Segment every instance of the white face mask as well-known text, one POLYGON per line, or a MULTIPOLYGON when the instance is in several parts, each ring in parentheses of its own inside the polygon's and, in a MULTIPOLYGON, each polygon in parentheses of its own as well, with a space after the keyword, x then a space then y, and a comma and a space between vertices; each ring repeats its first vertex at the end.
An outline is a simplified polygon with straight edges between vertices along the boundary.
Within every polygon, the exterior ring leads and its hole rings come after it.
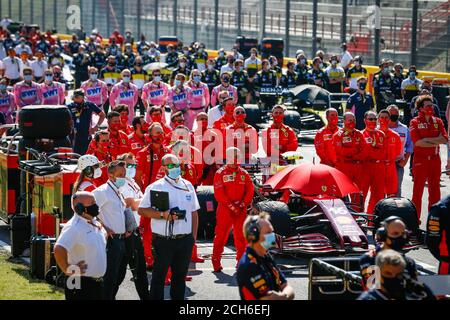
POLYGON ((100 168, 96 168, 94 172, 93 178, 96 179, 101 177, 102 175, 102 170, 100 168))
POLYGON ((179 64, 181 68, 183 68, 187 65, 183 62, 179 62, 181 63, 179 64))

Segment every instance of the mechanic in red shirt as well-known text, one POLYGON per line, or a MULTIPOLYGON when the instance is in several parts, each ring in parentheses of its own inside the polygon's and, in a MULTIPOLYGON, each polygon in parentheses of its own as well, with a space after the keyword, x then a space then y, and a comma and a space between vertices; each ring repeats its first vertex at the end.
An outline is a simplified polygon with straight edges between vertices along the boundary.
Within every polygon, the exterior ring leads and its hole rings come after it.
POLYGON ((376 128, 377 124, 377 114, 373 111, 367 111, 364 116, 364 120, 366 127, 362 132, 366 146, 366 156, 363 162, 363 171, 361 175, 361 189, 365 199, 367 196, 370 188, 370 198, 366 212, 372 214, 375 206, 378 201, 384 198, 386 173, 386 165, 388 158, 386 138, 384 133, 376 128))
POLYGON ((130 145, 131 151, 135 157, 138 152, 142 150, 148 143, 146 132, 148 132, 148 127, 149 127, 144 118, 144 116, 135 116, 132 121, 133 132, 128 137, 130 145))
POLYGON ((339 130, 338 123, 338 111, 334 108, 328 108, 326 112, 327 125, 319 130, 316 135, 314 141, 316 152, 320 159, 322 164, 328 165, 334 167, 336 164, 336 155, 332 146, 333 142, 333 135, 339 130))
POLYGON ((116 160, 117 156, 126 153, 130 152, 131 149, 129 143, 127 134, 121 130, 121 124, 120 113, 114 111, 110 111, 107 116, 108 126, 108 130, 110 134, 110 152, 113 160, 116 160))
POLYGON ((397 195, 398 187, 398 180, 396 164, 396 160, 400 155, 402 151, 403 145, 399 134, 391 129, 389 128, 390 120, 390 112, 384 109, 380 111, 378 115, 379 129, 384 133, 386 138, 387 158, 386 166, 385 185, 385 193, 388 197, 392 197, 397 195))
POLYGON ((255 128, 245 122, 246 112, 244 108, 240 106, 235 108, 233 115, 235 120, 234 123, 226 128, 223 132, 224 136, 224 150, 226 150, 230 147, 235 147, 239 148, 245 157, 245 163, 250 163, 250 159, 252 154, 256 154, 258 150, 258 134, 255 128))
POLYGON ((93 180, 95 185, 98 186, 102 185, 107 182, 109 178, 107 172, 107 166, 113 159, 110 150, 110 136, 109 131, 103 130, 95 132, 94 138, 91 142, 87 151, 86 154, 90 154, 95 156, 100 161, 101 165, 102 175, 98 177, 93 180))
MULTIPOLYGON (((155 181, 161 166, 161 161, 162 157, 171 152, 163 145, 164 137, 163 130, 161 124, 154 122, 149 126, 149 135, 151 143, 145 147, 137 154, 136 159, 137 165, 135 177, 136 183, 140 186, 142 191, 145 191, 148 185, 155 181)), ((151 269, 153 265, 152 246, 152 239, 150 218, 142 217, 140 221, 140 227, 143 232, 143 238, 144 254, 146 259, 147 267, 151 269)))
POLYGON ((279 105, 275 105, 272 109, 272 116, 273 122, 270 127, 262 131, 262 140, 263 148, 269 158, 273 155, 277 155, 278 159, 283 153, 290 151, 296 151, 298 147, 298 141, 296 133, 288 126, 283 123, 284 119, 284 114, 285 110, 283 106, 279 105))
POLYGON ((428 204, 428 209, 440 200, 441 196, 440 189, 441 161, 439 151, 439 145, 447 143, 448 137, 442 120, 433 116, 433 100, 431 96, 424 95, 419 97, 416 101, 416 108, 420 114, 410 122, 411 139, 412 139, 414 146, 413 172, 414 180, 412 201, 415 205, 418 213, 419 222, 421 213, 423 191, 426 182, 428 182, 428 191, 429 195, 428 204))
POLYGON ((350 178, 361 188, 362 162, 364 159, 365 145, 364 138, 361 132, 355 128, 355 118, 354 114, 350 112, 346 112, 343 117, 344 127, 336 132, 333 136, 333 153, 336 154, 336 168, 345 174, 350 178))
POLYGON ((233 226, 233 233, 236 250, 236 260, 239 261, 245 250, 246 242, 243 233, 243 224, 247 215, 247 207, 251 204, 254 193, 254 186, 250 176, 247 171, 241 168, 238 163, 238 159, 242 157, 238 148, 230 147, 226 152, 227 164, 217 171, 214 178, 214 195, 218 203, 216 218, 215 236, 213 243, 213 248, 212 261, 214 272, 219 272, 223 269, 221 265, 221 257, 231 229, 233 226))
POLYGON ((236 105, 231 97, 229 97, 222 100, 222 104, 224 107, 224 115, 218 120, 214 122, 213 127, 213 128, 218 130, 223 131, 230 125, 234 123, 235 119, 234 118, 234 110, 236 107, 236 105))
POLYGON ((120 115, 121 129, 120 130, 124 132, 127 135, 131 135, 129 134, 133 133, 133 127, 129 125, 128 124, 129 111, 128 106, 123 104, 120 104, 113 108, 113 111, 115 111, 119 113, 120 115))
POLYGON ((161 124, 165 136, 168 137, 166 141, 167 145, 170 141, 172 130, 165 122, 164 117, 163 119, 164 108, 159 106, 151 106, 149 109, 150 123, 156 122, 161 124))

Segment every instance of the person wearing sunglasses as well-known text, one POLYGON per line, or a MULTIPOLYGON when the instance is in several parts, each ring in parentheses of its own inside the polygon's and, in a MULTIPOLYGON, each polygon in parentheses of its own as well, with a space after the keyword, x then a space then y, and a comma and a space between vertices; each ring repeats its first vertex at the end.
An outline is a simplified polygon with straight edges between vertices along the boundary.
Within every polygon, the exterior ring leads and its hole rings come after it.
POLYGON ((374 109, 374 106, 372 96, 370 93, 366 92, 367 84, 368 81, 366 77, 359 77, 357 81, 357 87, 356 91, 351 95, 347 101, 346 106, 346 111, 350 111, 355 115, 356 121, 356 129, 361 130, 365 128, 364 114, 368 111, 374 109))
POLYGON ((440 184, 441 168, 440 145, 448 143, 448 136, 442 120, 434 115, 433 100, 431 96, 425 95, 419 97, 416 102, 416 107, 419 112, 418 116, 411 120, 410 125, 411 136, 414 146, 414 156, 412 169, 414 177, 413 194, 412 201, 415 205, 417 209, 419 221, 421 213, 423 192, 426 182, 428 182, 428 209, 441 199, 440 184))
POLYGON ((166 175, 152 184, 147 188, 138 210, 140 215, 151 219, 151 228, 153 232, 153 247, 155 254, 155 258, 151 281, 150 298, 154 300, 164 300, 164 284, 166 275, 170 266, 172 273, 170 295, 172 300, 184 300, 185 296, 186 280, 193 247, 198 231, 198 211, 200 207, 193 185, 181 177, 181 171, 180 162, 174 154, 167 154, 162 159, 162 165, 166 175), (170 210, 160 211, 153 209, 150 195, 153 190, 161 191, 169 193, 170 210))
POLYGON ((365 149, 363 163, 363 168, 367 173, 361 175, 361 185, 359 185, 365 198, 367 197, 370 188, 370 197, 368 206, 365 212, 372 214, 375 206, 378 201, 384 198, 386 174, 386 164, 388 160, 388 154, 386 136, 381 130, 377 129, 377 114, 373 111, 369 111, 364 115, 366 127, 362 132, 365 144, 365 149))
POLYGON ((214 88, 211 93, 211 104, 212 106, 216 106, 218 101, 218 97, 221 92, 224 91, 228 91, 229 95, 232 99, 235 104, 237 104, 238 100, 238 95, 237 88, 234 86, 230 84, 231 79, 231 75, 229 72, 225 72, 220 75, 220 78, 221 84, 215 87, 214 88))
POLYGON ((152 81, 143 85, 141 98, 147 111, 146 117, 146 121, 150 123, 150 116, 148 112, 150 107, 154 105, 164 107, 166 104, 167 99, 170 87, 167 83, 162 82, 161 73, 160 69, 156 69, 152 71, 152 81))
POLYGON ((355 115, 350 112, 346 112, 343 117, 343 128, 338 130, 333 136, 332 145, 333 149, 332 153, 336 154, 336 169, 337 169, 345 174, 359 186, 361 185, 362 165, 362 160, 364 160, 364 156, 365 146, 364 137, 360 131, 355 128, 355 115))

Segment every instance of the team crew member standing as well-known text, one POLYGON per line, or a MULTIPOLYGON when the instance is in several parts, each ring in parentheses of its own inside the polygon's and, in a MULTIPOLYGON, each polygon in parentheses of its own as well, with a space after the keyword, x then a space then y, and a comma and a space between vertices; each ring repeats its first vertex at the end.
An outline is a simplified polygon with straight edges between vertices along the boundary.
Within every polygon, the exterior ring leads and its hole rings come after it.
POLYGON ((387 155, 386 169, 385 190, 385 194, 389 197, 396 196, 398 191, 398 185, 397 166, 396 161, 401 154, 403 146, 399 134, 389 128, 390 120, 390 113, 386 110, 381 110, 378 115, 379 128, 385 135, 385 139, 387 155))
POLYGON ((120 192, 119 188, 126 184, 125 174, 126 176, 125 163, 121 161, 113 161, 108 166, 108 170, 109 180, 92 192, 100 211, 99 218, 108 233, 107 248, 107 268, 104 277, 104 289, 105 299, 110 300, 115 300, 115 296, 117 292, 121 275, 125 273, 127 262, 125 254, 125 217, 124 213, 126 206, 124 198, 120 192))
POLYGON ((428 191, 429 195, 428 204, 428 208, 440 200, 441 196, 440 189, 441 161, 439 153, 439 145, 447 143, 448 137, 445 129, 442 120, 433 116, 433 101, 431 96, 420 96, 416 102, 416 107, 419 111, 419 115, 411 121, 410 126, 412 140, 414 144, 413 174, 414 176, 413 195, 412 200, 416 207, 418 214, 419 222, 421 212, 423 191, 426 182, 428 182, 428 191))
POLYGON ((200 208, 194 188, 190 182, 180 177, 181 171, 177 157, 169 154, 163 157, 162 164, 165 169, 166 176, 152 184, 145 190, 144 197, 139 207, 138 211, 140 215, 150 218, 152 223, 154 256, 155 261, 152 276, 150 293, 151 299, 160 300, 164 300, 164 280, 170 266, 172 273, 170 295, 173 300, 183 300, 185 292, 185 278, 188 272, 189 264, 191 257, 192 249, 198 230, 198 216, 197 212, 200 208), (170 210, 163 212, 153 209, 150 195, 151 191, 161 191, 169 193, 169 206, 170 210), (185 210, 185 217, 180 219, 174 210, 172 210, 178 208, 178 212, 185 210))
POLYGON ((366 156, 363 162, 363 170, 367 170, 367 173, 361 172, 361 183, 360 187, 365 197, 367 197, 369 188, 371 194, 366 212, 372 213, 375 206, 378 201, 384 198, 385 190, 386 168, 386 163, 388 159, 386 136, 382 131, 377 129, 377 117, 376 113, 372 111, 368 111, 365 116, 366 127, 362 132, 365 142, 366 156))
POLYGON ((40 95, 39 90, 40 92, 40 85, 33 81, 33 70, 27 66, 23 71, 23 76, 24 80, 15 84, 13 91, 15 97, 15 101, 18 109, 20 110, 22 107, 30 105, 37 105, 41 103, 40 98, 39 100, 40 95))
POLYGON ((8 91, 7 90, 7 81, 9 81, 5 78, 1 78, 0 83, 0 112, 4 113, 6 124, 11 124, 14 122, 13 115, 16 109, 15 100, 14 94, 8 91))
POLYGON ((243 227, 244 235, 248 242, 246 251, 240 260, 237 271, 237 279, 241 300, 293 300, 295 295, 293 288, 288 284, 286 279, 282 272, 276 264, 273 258, 267 250, 275 246, 275 235, 273 227, 269 221, 269 216, 263 212, 256 216, 249 216, 245 221, 243 227))
POLYGON ((47 105, 63 105, 65 101, 65 88, 63 84, 53 81, 53 74, 51 69, 46 69, 44 76, 44 82, 40 86, 39 94, 39 98, 42 104, 47 105))
POLYGON ((254 185, 248 173, 238 165, 238 161, 240 158, 240 151, 236 148, 229 148, 226 153, 227 155, 227 164, 216 172, 214 179, 214 195, 218 203, 214 242, 213 247, 212 261, 214 272, 219 272, 223 269, 221 265, 221 257, 232 226, 233 228, 233 233, 236 250, 236 259, 238 263, 245 250, 245 239, 242 232, 243 224, 247 214, 247 208, 250 204, 253 198, 254 190, 254 185))
POLYGON ((108 130, 110 134, 110 145, 109 149, 112 157, 114 161, 117 157, 117 156, 126 153, 130 152, 130 147, 127 135, 121 129, 121 124, 120 113, 114 111, 110 111, 107 116, 108 126, 108 130))
POLYGON ((230 84, 231 78, 231 74, 227 72, 220 74, 220 78, 221 84, 215 87, 214 88, 211 93, 211 104, 212 106, 216 106, 218 101, 217 97, 223 92, 221 91, 226 91, 229 93, 229 97, 233 100, 234 104, 237 104, 238 100, 238 93, 236 87, 235 87, 230 84))
POLYGON ((146 133, 148 130, 148 125, 144 119, 144 116, 140 115, 142 116, 137 116, 133 119, 132 123, 133 131, 128 137, 130 145, 131 150, 130 151, 136 156, 140 150, 141 151, 147 144, 146 138, 146 133))
POLYGON ((365 126, 364 120, 364 116, 367 111, 372 110, 374 106, 372 97, 370 93, 366 92, 367 82, 367 78, 362 77, 357 80, 357 88, 353 94, 349 98, 346 105, 346 111, 350 111, 355 115, 356 121, 356 129, 363 130, 365 126))
MULTIPOLYGON (((162 106, 166 105, 168 94, 170 87, 165 83, 161 81, 161 73, 159 69, 152 70, 152 81, 144 85, 141 98, 148 113, 148 111, 149 107, 154 106, 162 106)), ((151 122, 148 114, 146 116, 146 122, 151 122)))
POLYGON ((113 108, 120 104, 124 104, 128 106, 129 115, 128 118, 128 124, 131 124, 132 120, 134 117, 135 113, 134 109, 138 101, 139 93, 138 87, 135 84, 131 83, 131 73, 128 69, 124 69, 121 74, 123 80, 113 86, 110 95, 109 99, 111 108, 113 108))
POLYGON ((98 158, 92 155, 83 155, 78 159, 77 166, 80 174, 75 182, 73 186, 73 193, 80 191, 86 191, 91 192, 96 189, 97 185, 96 185, 94 180, 102 176, 102 172, 98 158))
POLYGON ((98 80, 98 69, 92 66, 89 70, 89 79, 81 84, 81 88, 85 93, 86 97, 86 101, 94 103, 98 107, 103 110, 103 106, 108 100, 108 88, 105 82, 98 80))
POLYGON ((298 147, 298 140, 295 132, 288 126, 283 123, 284 119, 284 115, 285 109, 281 105, 277 105, 272 108, 272 116, 273 122, 269 128, 265 129, 262 133, 262 141, 264 150, 269 158, 275 153, 279 158, 283 153, 290 151, 296 151, 298 147))
POLYGON ((314 141, 316 152, 320 159, 322 164, 325 164, 334 167, 336 164, 336 155, 332 146, 333 142, 333 135, 339 130, 338 123, 338 114, 337 110, 333 108, 328 108, 326 112, 327 125, 319 130, 316 135, 314 141))
POLYGON ((431 207, 428 217, 426 243, 428 248, 434 257, 440 262, 439 267, 439 274, 443 274, 447 275, 450 274, 450 216, 449 214, 450 210, 450 194, 431 207))
POLYGON ((76 214, 67 222, 55 244, 54 253, 55 260, 59 267, 68 277, 75 276, 72 282, 70 278, 65 281, 65 296, 66 300, 104 300, 103 277, 107 269, 106 246, 106 242, 107 234, 105 230, 96 218, 99 213, 99 209, 91 192, 77 192, 72 197, 72 208, 76 214), (69 288, 68 284, 75 285, 75 288, 69 288))
POLYGON ((191 131, 193 128, 194 121, 198 113, 204 112, 206 108, 210 102, 210 95, 208 87, 205 83, 201 82, 201 74, 198 69, 194 69, 191 73, 191 80, 186 84, 191 90, 191 102, 190 107, 186 114, 186 120, 185 124, 191 131))

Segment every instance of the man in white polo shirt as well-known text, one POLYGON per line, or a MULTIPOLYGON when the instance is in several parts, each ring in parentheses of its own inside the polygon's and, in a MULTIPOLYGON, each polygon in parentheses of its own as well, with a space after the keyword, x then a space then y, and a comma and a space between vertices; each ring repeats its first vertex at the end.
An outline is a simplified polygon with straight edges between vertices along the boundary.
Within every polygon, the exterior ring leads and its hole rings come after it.
POLYGON ((125 201, 119 189, 126 184, 126 175, 125 162, 116 160, 111 162, 108 166, 108 172, 109 180, 104 184, 98 187, 93 193, 100 212, 99 218, 108 233, 107 248, 107 269, 104 278, 105 300, 114 300, 119 287, 119 279, 123 278, 123 274, 126 273, 126 267, 127 263, 125 251, 125 235, 126 231, 125 224, 125 213, 126 206, 125 201))
POLYGON ((172 272, 170 293, 172 300, 184 300, 185 288, 185 278, 188 272, 190 259, 198 228, 198 216, 197 212, 200 208, 194 187, 190 182, 182 178, 179 159, 170 153, 162 157, 162 167, 166 175, 148 186, 138 209, 138 213, 145 217, 151 218, 151 227, 153 234, 153 243, 154 261, 150 292, 150 298, 154 300, 164 300, 164 283, 167 272, 170 266, 172 272), (169 193, 169 210, 163 212, 153 208, 151 201, 151 191, 160 191, 169 193))
POLYGON ((81 191, 74 194, 72 198, 72 207, 76 214, 70 219, 63 229, 55 245, 54 253, 56 261, 61 270, 69 277, 66 281, 65 294, 66 300, 103 300, 103 277, 106 271, 106 240, 107 234, 105 230, 96 218, 99 212, 98 207, 93 196, 90 192, 81 191), (73 276, 74 271, 77 275, 73 276))

